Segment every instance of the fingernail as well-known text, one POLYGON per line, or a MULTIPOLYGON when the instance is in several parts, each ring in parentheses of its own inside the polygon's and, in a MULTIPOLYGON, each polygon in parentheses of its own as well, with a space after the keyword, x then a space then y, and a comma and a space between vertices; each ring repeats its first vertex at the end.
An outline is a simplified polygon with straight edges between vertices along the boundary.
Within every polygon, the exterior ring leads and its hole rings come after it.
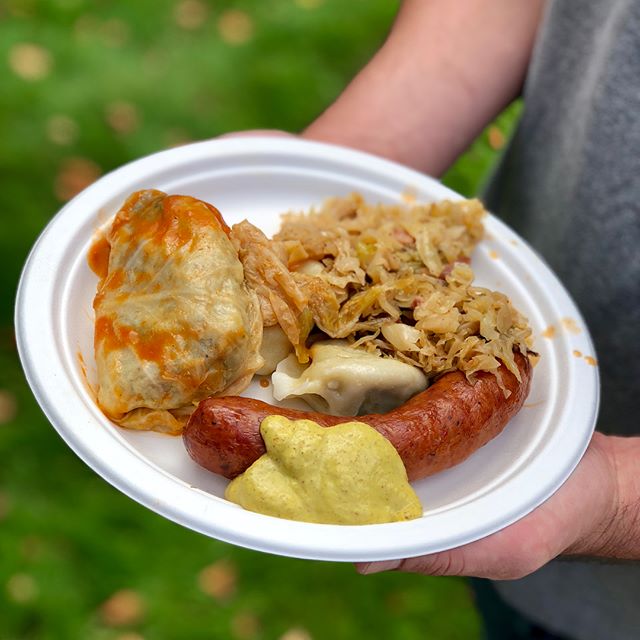
POLYGON ((356 568, 359 573, 363 575, 373 574, 396 569, 400 566, 402 560, 389 560, 377 562, 361 563, 356 564, 356 568))

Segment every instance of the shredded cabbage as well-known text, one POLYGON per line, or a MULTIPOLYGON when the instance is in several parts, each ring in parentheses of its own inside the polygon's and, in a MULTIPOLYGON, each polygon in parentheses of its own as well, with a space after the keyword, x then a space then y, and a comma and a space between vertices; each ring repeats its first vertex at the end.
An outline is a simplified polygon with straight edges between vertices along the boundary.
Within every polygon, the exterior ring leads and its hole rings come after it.
POLYGON ((329 199, 323 206, 306 213, 285 213, 280 231, 270 241, 247 221, 233 227, 232 236, 244 265, 247 282, 259 296, 265 326, 279 324, 295 348, 299 362, 308 362, 308 348, 314 340, 327 337, 343 339, 368 351, 420 367, 430 377, 458 368, 470 378, 478 371, 496 372, 501 363, 520 378, 513 351, 528 352, 532 333, 526 318, 513 307, 506 295, 473 285, 474 274, 469 264, 474 247, 482 239, 485 210, 478 200, 444 201, 430 204, 402 205, 367 204, 358 193, 347 197, 329 199))

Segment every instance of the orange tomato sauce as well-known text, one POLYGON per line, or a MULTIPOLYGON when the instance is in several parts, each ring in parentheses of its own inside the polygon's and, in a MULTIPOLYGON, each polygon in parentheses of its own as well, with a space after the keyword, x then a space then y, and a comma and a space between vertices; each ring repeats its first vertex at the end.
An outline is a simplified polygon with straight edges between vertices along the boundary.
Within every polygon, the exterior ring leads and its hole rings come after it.
POLYGON ((88 264, 90 268, 98 277, 102 279, 106 277, 108 270, 110 251, 110 244, 105 234, 100 234, 93 242, 89 250, 87 257, 88 264))
POLYGON ((172 195, 166 196, 158 191, 157 198, 151 199, 148 204, 149 212, 145 209, 142 215, 132 215, 138 206, 140 198, 139 194, 132 195, 119 211, 112 225, 112 238, 124 233, 126 239, 147 240, 153 244, 163 247, 167 253, 171 253, 190 242, 201 227, 213 227, 222 229, 225 234, 229 235, 230 231, 219 212, 215 207, 189 196, 172 195))
MULTIPOLYGON (((100 343, 106 352, 127 347, 131 347, 140 359, 154 362, 160 365, 166 358, 167 349, 177 346, 177 334, 169 331, 156 329, 143 333, 138 332, 132 327, 124 325, 114 325, 113 319, 107 316, 97 318, 95 325, 95 340, 96 346, 100 343)), ((180 337, 184 339, 197 339, 196 332, 189 328, 184 327, 179 333, 180 337)))

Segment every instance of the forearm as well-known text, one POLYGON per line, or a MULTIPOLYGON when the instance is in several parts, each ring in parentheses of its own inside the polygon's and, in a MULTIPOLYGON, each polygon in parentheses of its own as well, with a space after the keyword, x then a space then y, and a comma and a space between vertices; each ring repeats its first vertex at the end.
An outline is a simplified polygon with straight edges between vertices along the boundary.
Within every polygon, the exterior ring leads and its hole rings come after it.
POLYGON ((523 82, 541 12, 542 1, 484 0, 405 0, 387 41, 368 65, 360 72, 343 93, 305 132, 306 137, 343 144, 385 156, 434 175, 440 175, 502 109, 518 95, 523 82))
MULTIPOLYGON (((576 555, 617 559, 640 560, 640 437, 629 438, 609 436, 600 436, 599 445, 611 470, 612 483, 610 488, 605 488, 608 498, 609 508, 604 510, 595 525, 581 536, 565 551, 565 555, 576 555)), ((594 487, 594 492, 598 493, 599 487, 594 487)))

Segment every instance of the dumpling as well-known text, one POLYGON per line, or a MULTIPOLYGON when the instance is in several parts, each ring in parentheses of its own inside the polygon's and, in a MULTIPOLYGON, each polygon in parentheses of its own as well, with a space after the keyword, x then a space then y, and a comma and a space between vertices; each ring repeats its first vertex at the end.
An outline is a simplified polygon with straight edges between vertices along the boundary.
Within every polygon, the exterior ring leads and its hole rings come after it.
POLYGON ((228 235, 229 230, 219 212, 212 206, 189 196, 170 196, 155 190, 143 190, 130 196, 117 214, 107 236, 109 250, 108 271, 101 280, 94 300, 95 320, 94 343, 98 377, 98 403, 108 418, 125 427, 179 433, 198 401, 209 395, 240 393, 263 362, 259 352, 262 336, 262 321, 256 295, 245 286, 243 269, 228 235))
POLYGON ((273 373, 280 362, 293 352, 294 348, 289 339, 280 326, 281 325, 275 325, 263 328, 263 339, 260 353, 263 359, 263 364, 256 373, 259 375, 269 375, 273 373))
POLYGON ((340 416, 351 417, 368 413, 384 413, 398 406, 427 387, 427 378, 423 371, 416 367, 391 358, 384 358, 351 346, 344 340, 326 340, 314 344, 310 349, 312 361, 309 366, 299 364, 294 354, 279 363, 272 377, 274 397, 278 400, 301 398, 317 411, 340 416))

